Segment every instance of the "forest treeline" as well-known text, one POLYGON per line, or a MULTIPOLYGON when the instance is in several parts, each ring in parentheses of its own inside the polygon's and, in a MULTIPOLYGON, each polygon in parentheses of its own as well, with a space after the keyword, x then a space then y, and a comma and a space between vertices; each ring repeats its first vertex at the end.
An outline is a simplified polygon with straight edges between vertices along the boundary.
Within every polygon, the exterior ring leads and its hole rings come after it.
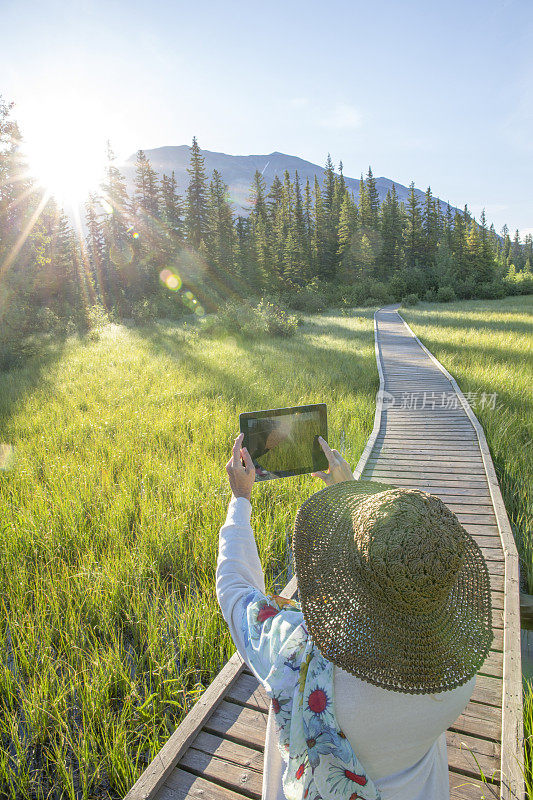
POLYGON ((270 187, 258 171, 250 188, 248 216, 237 216, 233 211, 222 175, 216 170, 208 177, 199 145, 195 138, 190 149, 189 184, 180 196, 174 174, 158 176, 143 150, 137 153, 133 190, 129 190, 109 148, 104 183, 86 202, 84 224, 73 225, 50 197, 42 196, 20 158, 21 136, 10 105, 0 102, 0 317, 4 337, 62 325, 72 328, 88 323, 96 308, 117 318, 148 319, 214 311, 229 300, 275 297, 296 309, 314 311, 329 305, 371 304, 406 299, 410 301, 499 296, 533 291, 533 238, 529 234, 522 243, 518 230, 512 239, 506 225, 499 236, 482 214, 478 222, 467 209, 455 211, 439 202, 428 187, 421 203, 412 183, 406 204, 399 201, 394 184, 381 203, 371 168, 361 180, 357 197, 347 189, 340 163, 338 172, 328 155, 322 181, 300 183, 298 173, 276 176, 270 187))

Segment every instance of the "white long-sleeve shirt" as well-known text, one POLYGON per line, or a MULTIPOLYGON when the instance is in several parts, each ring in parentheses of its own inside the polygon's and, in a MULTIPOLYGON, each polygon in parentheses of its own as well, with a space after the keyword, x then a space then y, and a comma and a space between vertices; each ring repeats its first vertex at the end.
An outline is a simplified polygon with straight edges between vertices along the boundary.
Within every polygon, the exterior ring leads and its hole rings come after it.
MULTIPOLYGON (((437 694, 420 694, 414 695, 391 691, 364 681, 339 668, 334 667, 334 706, 336 719, 357 756, 385 800, 449 800, 448 764, 445 731, 464 710, 474 690, 476 676, 460 687, 437 694)), ((244 498, 231 498, 225 523, 220 530, 217 570, 217 598, 237 649, 247 662, 240 615, 240 603, 253 587, 265 593, 264 577, 250 521, 252 504, 244 498)), ((273 714, 269 711, 265 748, 262 800, 285 800, 282 783, 284 765, 278 747, 273 714)))

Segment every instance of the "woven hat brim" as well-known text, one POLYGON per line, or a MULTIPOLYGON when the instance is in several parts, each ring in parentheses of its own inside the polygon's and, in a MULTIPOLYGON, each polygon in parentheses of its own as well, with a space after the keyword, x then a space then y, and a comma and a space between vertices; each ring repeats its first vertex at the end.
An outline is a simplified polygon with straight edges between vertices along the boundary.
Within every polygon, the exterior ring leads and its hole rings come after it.
POLYGON ((352 511, 364 497, 397 487, 368 481, 357 481, 328 487, 309 498, 298 512, 294 534, 294 557, 302 611, 310 634, 323 655, 339 667, 364 680, 393 691, 412 693, 436 693, 452 689, 467 682, 479 669, 486 657, 493 639, 489 572, 480 549, 471 536, 464 530, 465 556, 443 607, 428 613, 408 613, 395 607, 363 581, 353 563, 353 538, 346 526, 337 523, 344 512, 339 497, 348 503, 352 511), (328 525, 317 535, 312 533, 318 529, 306 523, 318 512, 328 518, 328 525), (321 568, 321 562, 335 565, 324 572, 321 568))

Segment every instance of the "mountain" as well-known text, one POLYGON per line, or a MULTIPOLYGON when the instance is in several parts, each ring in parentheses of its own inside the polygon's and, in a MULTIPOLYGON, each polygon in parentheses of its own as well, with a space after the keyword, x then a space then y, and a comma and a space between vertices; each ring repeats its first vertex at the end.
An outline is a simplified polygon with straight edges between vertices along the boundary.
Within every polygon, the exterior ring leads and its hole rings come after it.
MULTIPOLYGON (((276 174, 282 179, 284 171, 288 170, 292 179, 297 169, 302 189, 308 177, 313 185, 315 174, 322 183, 324 168, 298 157, 276 152, 265 155, 229 155, 224 153, 202 150, 208 178, 215 168, 220 172, 229 189, 229 196, 236 213, 246 215, 250 212, 249 198, 253 177, 256 170, 261 171, 269 189, 276 174)), ((175 172, 180 194, 184 194, 188 183, 189 145, 162 147, 144 151, 156 171, 161 175, 175 172)), ((128 188, 132 187, 135 170, 136 154, 132 154, 120 167, 127 180, 128 188)), ((377 177, 376 182, 381 202, 385 198, 387 191, 392 187, 393 181, 385 177, 377 177)), ((358 198, 360 180, 344 176, 347 187, 358 198)), ((408 187, 394 181, 400 202, 407 202, 408 187)), ((415 188, 415 192, 421 201, 425 192, 415 188)), ((441 208, 445 213, 447 203, 441 200, 441 208)), ((452 214, 457 209, 452 206, 452 214)))

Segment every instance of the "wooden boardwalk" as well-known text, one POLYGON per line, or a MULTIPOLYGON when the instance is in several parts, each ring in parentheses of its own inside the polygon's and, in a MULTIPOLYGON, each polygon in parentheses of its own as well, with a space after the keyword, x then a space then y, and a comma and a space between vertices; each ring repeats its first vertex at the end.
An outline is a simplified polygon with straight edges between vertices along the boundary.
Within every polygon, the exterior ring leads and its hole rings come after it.
MULTIPOLYGON (((417 487, 441 497, 482 548, 491 575, 494 639, 489 655, 477 676, 475 692, 465 710, 447 732, 451 800, 480 800, 494 797, 503 800, 522 800, 525 796, 522 774, 522 700, 518 574, 518 557, 484 434, 455 381, 418 340, 394 307, 375 312, 376 357, 380 379, 374 428, 353 475, 404 487, 417 487), (480 769, 489 783, 482 784, 480 769)), ((268 714, 268 698, 236 653, 209 687, 127 795, 127 800, 182 800, 187 797, 208 800, 237 800, 261 798, 264 741, 268 714)), ((294 579, 283 592, 289 597, 297 590, 294 579)))

